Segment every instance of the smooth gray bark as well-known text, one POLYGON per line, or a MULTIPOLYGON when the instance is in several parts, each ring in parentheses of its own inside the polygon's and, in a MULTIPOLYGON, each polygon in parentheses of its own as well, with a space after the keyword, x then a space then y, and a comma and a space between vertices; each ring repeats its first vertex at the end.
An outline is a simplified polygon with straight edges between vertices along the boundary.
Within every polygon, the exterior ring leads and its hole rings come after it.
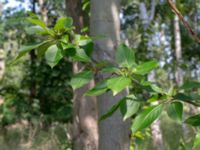
MULTIPOLYGON (((94 58, 98 61, 106 60, 112 62, 113 62, 116 47, 119 42, 120 38, 119 36, 120 32, 119 9, 119 0, 91 0, 91 11, 90 28, 91 36, 97 37, 102 36, 102 37, 95 41, 95 48, 94 46, 95 51, 94 58)), ((130 121, 123 122, 122 117, 119 111, 118 111, 111 116, 111 117, 104 120, 99 123, 99 150, 129 150, 130 133, 129 129, 130 121)), ((113 97, 111 92, 110 92, 98 97, 98 106, 99 116, 107 112, 109 108, 122 98, 126 93, 116 95, 118 96, 113 97)), ((105 75, 99 73, 96 78, 97 81, 105 78, 105 75)))
MULTIPOLYGON (((175 39, 174 37, 175 41, 175 53, 176 61, 178 66, 176 70, 175 75, 176 82, 179 86, 180 85, 183 83, 183 76, 181 68, 179 66, 182 60, 182 55, 181 40, 181 35, 180 30, 179 19, 177 15, 175 15, 174 20, 174 35, 175 39)), ((174 1, 175 3, 175 0, 174 1)))
MULTIPOLYGON (((91 81, 89 84, 81 88, 74 91, 73 106, 73 119, 72 132, 71 136, 72 136, 73 149, 76 150, 97 150, 98 148, 98 137, 97 116, 97 110, 96 97, 87 97, 83 96, 86 91, 94 86, 94 81, 91 81)), ((74 22, 74 26, 76 27, 76 33, 80 33, 81 29, 84 27, 84 23, 85 17, 81 7, 82 1, 80 0, 65 0, 66 7, 66 11, 67 15, 72 17, 74 22)), ((73 72, 76 73, 80 71, 83 66, 81 63, 74 63, 73 66, 73 72)))

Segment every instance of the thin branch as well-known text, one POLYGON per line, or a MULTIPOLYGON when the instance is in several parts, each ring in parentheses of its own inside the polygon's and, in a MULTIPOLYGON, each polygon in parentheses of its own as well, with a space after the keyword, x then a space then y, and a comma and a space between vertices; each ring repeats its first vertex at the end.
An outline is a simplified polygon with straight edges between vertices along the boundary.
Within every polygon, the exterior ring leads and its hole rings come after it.
POLYGON ((198 104, 189 100, 185 100, 183 101, 197 107, 200 107, 200 104, 198 104))
POLYGON ((197 44, 200 44, 200 39, 197 35, 193 30, 192 28, 187 21, 186 21, 181 13, 177 8, 174 2, 171 1, 173 0, 168 0, 168 2, 171 8, 179 18, 185 27, 190 33, 191 35, 194 39, 195 40, 199 43, 197 44))

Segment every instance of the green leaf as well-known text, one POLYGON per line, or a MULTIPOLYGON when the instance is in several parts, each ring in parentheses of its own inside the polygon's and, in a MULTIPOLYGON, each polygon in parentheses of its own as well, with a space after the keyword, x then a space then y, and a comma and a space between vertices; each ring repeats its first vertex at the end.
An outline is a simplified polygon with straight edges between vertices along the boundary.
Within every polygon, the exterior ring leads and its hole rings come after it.
POLYGON ((105 80, 101 82, 100 82, 93 88, 88 91, 83 95, 88 96, 97 96, 102 94, 106 92, 107 90, 107 86, 106 82, 108 81, 105 80))
POLYGON ((84 49, 85 53, 89 56, 92 57, 93 49, 94 45, 92 41, 86 44, 87 45, 82 45, 81 48, 84 49))
POLYGON ((165 94, 165 92, 159 87, 153 83, 152 83, 148 81, 142 81, 141 84, 146 87, 148 87, 153 91, 157 93, 165 94))
POLYGON ((200 83, 198 82, 192 81, 188 81, 184 83, 181 87, 183 89, 189 89, 196 88, 200 88, 200 83))
POLYGON ((38 19, 34 18, 28 18, 27 20, 32 23, 41 27, 44 29, 46 29, 46 26, 44 22, 38 19))
POLYGON ((111 66, 107 66, 109 67, 105 67, 100 71, 103 73, 118 73, 120 70, 118 68, 111 66))
POLYGON ((189 94, 181 93, 177 93, 173 98, 178 100, 185 101, 199 101, 200 100, 200 96, 196 94, 189 94))
POLYGON ((26 32, 31 35, 36 34, 41 34, 46 33, 46 29, 45 31, 42 27, 38 26, 32 26, 27 28, 26 27, 26 32))
POLYGON ((200 114, 196 115, 190 117, 185 120, 185 123, 189 124, 193 126, 200 126, 200 114))
POLYGON ((129 118, 135 114, 136 114, 139 109, 141 104, 134 95, 130 95, 126 97, 125 97, 120 106, 120 110, 123 116, 123 120, 125 120, 129 118))
POLYGON ((58 20, 55 25, 54 28, 56 30, 62 30, 63 29, 72 27, 73 23, 73 21, 71 17, 63 17, 59 19, 58 20))
POLYGON ((84 46, 92 42, 91 38, 87 36, 76 35, 75 38, 75 42, 80 46, 84 46))
POLYGON ((105 114, 100 117, 99 121, 105 120, 106 118, 110 117, 113 113, 117 111, 117 110, 120 106, 123 100, 121 100, 118 102, 109 109, 105 114))
POLYGON ((91 60, 87 55, 83 49, 79 48, 76 49, 76 54, 74 56, 70 56, 72 57, 74 61, 88 62, 91 62, 91 60))
POLYGON ((58 63, 62 58, 63 57, 61 51, 57 46, 55 43, 54 45, 50 46, 47 50, 45 54, 45 57, 48 65, 52 68, 56 65, 58 64, 58 63))
POLYGON ((139 65, 133 70, 133 73, 141 75, 143 75, 147 74, 151 71, 157 67, 158 67, 158 65, 157 61, 153 60, 151 61, 149 61, 139 65))
POLYGON ((48 48, 53 44, 55 44, 51 41, 47 41, 41 45, 37 48, 37 54, 38 58, 39 58, 44 55, 48 48))
POLYGON ((136 117, 131 127, 132 132, 135 133, 137 131, 145 128, 152 124, 160 115, 163 109, 163 105, 159 105, 157 106, 153 106, 145 110, 136 117))
POLYGON ((181 123, 182 121, 183 108, 183 104, 181 102, 175 101, 177 102, 173 102, 168 105, 167 109, 167 113, 169 117, 176 121, 181 123))
POLYGON ((128 47, 124 44, 120 44, 117 49, 116 56, 115 55, 116 61, 119 65, 121 67, 125 67, 130 68, 135 65, 135 54, 133 50, 128 47))
POLYGON ((115 77, 107 80, 107 87, 113 91, 113 95, 115 95, 131 84, 131 79, 130 79, 127 77, 119 76, 121 77, 115 77))
POLYGON ((19 59, 23 56, 28 53, 32 50, 35 49, 44 44, 44 42, 41 43, 33 44, 31 44, 22 46, 19 50, 19 53, 16 59, 15 60, 15 61, 19 59))
POLYGON ((194 147, 196 147, 200 146, 200 131, 198 131, 195 137, 194 143, 194 147))
POLYGON ((72 78, 70 82, 70 84, 74 90, 83 86, 88 83, 89 83, 89 81, 93 78, 93 74, 92 71, 83 71, 79 73, 74 75, 72 78))

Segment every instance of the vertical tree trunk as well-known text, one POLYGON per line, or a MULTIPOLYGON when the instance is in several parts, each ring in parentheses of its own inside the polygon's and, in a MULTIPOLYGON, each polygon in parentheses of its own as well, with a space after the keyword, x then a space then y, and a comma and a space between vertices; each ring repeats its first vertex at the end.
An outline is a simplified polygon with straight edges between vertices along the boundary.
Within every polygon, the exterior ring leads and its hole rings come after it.
POLYGON ((48 21, 48 14, 47 16, 48 12, 48 11, 46 7, 45 6, 45 2, 47 1, 43 0, 38 0, 38 1, 40 7, 40 11, 42 18, 42 19, 47 25, 48 21))
MULTIPOLYGON (((94 86, 94 82, 92 81, 87 85, 79 89, 74 91, 73 106, 73 131, 72 136, 73 142, 73 146, 75 150, 97 150, 98 148, 98 137, 97 116, 97 110, 96 97, 84 97, 83 94, 90 88, 94 86)), ((76 27, 76 32, 79 33, 84 26, 84 13, 81 6, 82 2, 81 0, 68 0, 64 1, 66 2, 67 15, 71 16, 73 18, 75 27, 76 27)), ((74 73, 80 72, 79 71, 82 66, 82 64, 78 63, 74 63, 73 65, 73 69, 74 73)))
MULTIPOLYGON (((179 85, 183 83, 183 77, 181 68, 179 66, 182 60, 182 55, 181 40, 181 35, 180 30, 179 19, 177 15, 175 15, 174 20, 174 31, 175 47, 175 56, 177 64, 177 68, 175 74, 175 79, 177 84, 179 85)), ((173 1, 176 2, 175 0, 173 1)))
MULTIPOLYGON (((99 60, 97 61, 106 60, 112 62, 114 57, 116 47, 120 39, 119 36, 120 31, 119 10, 119 0, 91 0, 91 13, 90 28, 91 36, 97 37, 98 36, 104 36, 104 38, 95 41, 95 50, 94 59, 99 60)), ((118 111, 111 116, 111 117, 104 120, 99 123, 99 150, 129 150, 129 138, 130 134, 129 127, 130 123, 129 121, 123 122, 122 117, 119 111, 118 111)), ((110 92, 98 97, 98 106, 99 116, 100 116, 108 111, 108 109, 123 97, 125 93, 116 95, 118 96, 113 97, 111 92, 110 92)), ((102 80, 105 76, 101 74, 97 74, 96 80, 102 80)))

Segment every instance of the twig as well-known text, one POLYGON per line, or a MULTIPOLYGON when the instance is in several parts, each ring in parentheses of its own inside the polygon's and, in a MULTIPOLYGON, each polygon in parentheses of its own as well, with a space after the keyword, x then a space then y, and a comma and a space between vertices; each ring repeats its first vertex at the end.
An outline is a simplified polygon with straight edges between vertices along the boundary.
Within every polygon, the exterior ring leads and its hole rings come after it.
POLYGON ((198 104, 189 100, 184 100, 183 102, 189 103, 190 104, 196 107, 200 107, 200 104, 198 104))
POLYGON ((171 1, 173 0, 168 0, 168 2, 171 8, 179 18, 185 27, 190 33, 191 35, 194 39, 195 40, 199 43, 197 44, 200 44, 200 39, 197 35, 193 30, 189 24, 184 18, 180 11, 179 11, 174 3, 174 2, 171 1))

